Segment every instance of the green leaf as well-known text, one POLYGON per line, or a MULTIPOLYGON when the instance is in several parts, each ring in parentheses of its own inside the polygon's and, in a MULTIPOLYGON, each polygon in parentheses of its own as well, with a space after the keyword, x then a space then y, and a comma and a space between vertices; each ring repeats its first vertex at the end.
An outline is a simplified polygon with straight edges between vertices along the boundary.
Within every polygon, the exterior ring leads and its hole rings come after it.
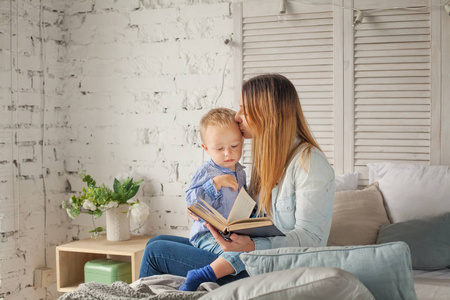
POLYGON ((90 175, 86 175, 83 179, 83 182, 86 182, 89 188, 90 187, 94 187, 96 186, 96 182, 90 175))
POLYGON ((127 199, 130 199, 134 197, 137 193, 139 189, 139 186, 133 186, 127 194, 127 199))
POLYGON ((123 191, 125 191, 129 190, 132 185, 133 181, 133 179, 127 178, 126 178, 123 183, 122 186, 123 191))
POLYGON ((98 209, 94 211, 93 214, 95 218, 96 219, 100 217, 101 215, 102 217, 102 211, 98 209))
POLYGON ((93 232, 99 233, 103 231, 104 230, 102 227, 98 227, 92 230, 87 231, 90 233, 95 233, 93 232))
POLYGON ((120 182, 115 178, 114 177, 114 181, 113 188, 114 192, 118 193, 122 187, 120 182))

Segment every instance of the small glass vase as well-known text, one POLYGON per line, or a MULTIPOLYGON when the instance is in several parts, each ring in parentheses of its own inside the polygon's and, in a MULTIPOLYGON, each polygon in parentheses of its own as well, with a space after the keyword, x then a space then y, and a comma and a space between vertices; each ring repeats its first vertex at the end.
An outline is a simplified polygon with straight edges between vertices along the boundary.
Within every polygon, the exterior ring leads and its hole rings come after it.
POLYGON ((124 241, 130 239, 130 230, 129 219, 127 213, 129 208, 129 204, 124 204, 117 207, 118 208, 113 208, 106 210, 106 223, 107 241, 124 241))

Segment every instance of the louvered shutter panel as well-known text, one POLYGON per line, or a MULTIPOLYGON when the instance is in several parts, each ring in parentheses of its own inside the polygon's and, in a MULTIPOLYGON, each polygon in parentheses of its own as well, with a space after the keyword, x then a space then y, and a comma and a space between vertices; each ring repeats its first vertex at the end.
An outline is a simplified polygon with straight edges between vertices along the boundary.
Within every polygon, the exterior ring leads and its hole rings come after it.
MULTIPOLYGON (((287 2, 287 13, 285 18, 280 20, 278 16, 280 1, 252 1, 243 3, 242 24, 242 79, 247 80, 256 75, 264 73, 279 73, 290 79, 297 89, 302 107, 311 130, 331 164, 334 164, 333 139, 334 134, 333 121, 333 13, 331 5, 310 5, 299 3, 287 2)), ((246 141, 243 160, 249 175, 251 160, 251 141, 246 141)))
MULTIPOLYGON (((368 171, 366 164, 370 162, 391 161, 395 162, 422 163, 428 164, 430 160, 431 98, 430 86, 431 70, 431 55, 430 8, 424 8, 417 10, 402 10, 370 11, 354 32, 354 163, 355 169, 360 175, 360 185, 366 185, 368 181, 368 171)), ((405 6, 406 1, 397 1, 399 6, 405 6)), ((393 1, 389 6, 396 6, 393 1)))

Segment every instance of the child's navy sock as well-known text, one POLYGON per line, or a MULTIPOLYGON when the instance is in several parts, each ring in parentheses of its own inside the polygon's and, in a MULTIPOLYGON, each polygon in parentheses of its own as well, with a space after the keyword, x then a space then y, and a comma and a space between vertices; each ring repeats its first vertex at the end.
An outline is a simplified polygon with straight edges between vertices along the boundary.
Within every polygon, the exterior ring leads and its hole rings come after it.
POLYGON ((201 283, 206 282, 213 282, 217 281, 217 279, 210 265, 208 265, 202 268, 198 269, 196 269, 187 272, 186 280, 179 288, 179 290, 184 291, 195 291, 201 283))

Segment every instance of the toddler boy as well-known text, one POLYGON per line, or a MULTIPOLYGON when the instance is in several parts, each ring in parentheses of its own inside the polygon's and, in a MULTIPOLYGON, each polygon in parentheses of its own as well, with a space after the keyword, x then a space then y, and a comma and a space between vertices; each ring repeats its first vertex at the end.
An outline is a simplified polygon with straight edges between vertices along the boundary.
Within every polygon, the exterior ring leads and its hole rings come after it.
MULTIPOLYGON (((236 112, 226 108, 218 108, 210 110, 200 121, 200 133, 204 150, 212 157, 196 171, 185 195, 185 199, 188 206, 201 199, 206 201, 227 219, 239 191, 243 186, 246 190, 246 178, 244 168, 239 162, 242 154, 243 140, 242 132, 234 119, 236 112)), ((204 225, 204 220, 198 220, 193 223, 190 234, 190 241, 194 246, 220 255, 212 264, 202 268, 189 271, 185 283, 179 289, 185 291, 195 291, 201 283, 209 281, 215 282, 219 278, 231 274, 235 275, 246 269, 239 257, 240 252, 224 252, 204 225)))

